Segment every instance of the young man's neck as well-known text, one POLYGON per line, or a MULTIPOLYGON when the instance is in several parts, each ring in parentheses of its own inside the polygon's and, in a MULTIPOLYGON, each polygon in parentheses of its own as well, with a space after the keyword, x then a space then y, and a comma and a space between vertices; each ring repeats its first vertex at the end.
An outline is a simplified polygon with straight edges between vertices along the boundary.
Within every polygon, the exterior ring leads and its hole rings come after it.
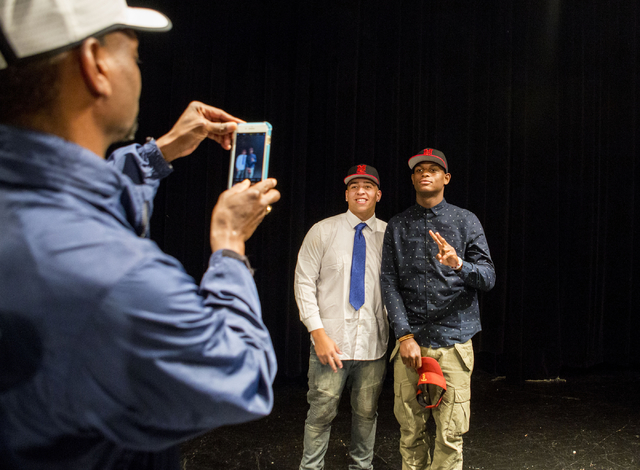
POLYGON ((416 194, 416 202, 423 207, 428 209, 433 207, 441 203, 444 197, 443 192, 433 195, 426 195, 416 194))
POLYGON ((365 222, 375 215, 375 210, 364 214, 357 214, 351 211, 350 212, 362 221, 365 222))

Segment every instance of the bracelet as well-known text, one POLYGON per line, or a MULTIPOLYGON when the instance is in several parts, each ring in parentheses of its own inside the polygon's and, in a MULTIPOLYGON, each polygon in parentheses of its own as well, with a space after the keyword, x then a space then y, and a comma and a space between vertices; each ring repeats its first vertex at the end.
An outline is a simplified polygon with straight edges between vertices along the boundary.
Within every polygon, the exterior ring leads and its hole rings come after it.
POLYGON ((459 256, 458 258, 458 263, 454 268, 453 266, 453 270, 457 271, 461 269, 463 265, 463 261, 459 256))
POLYGON ((411 332, 410 334, 405 335, 399 338, 398 341, 401 342, 405 341, 406 340, 414 338, 414 336, 411 332))
POLYGON ((222 248, 221 253, 222 256, 232 258, 240 261, 245 264, 245 265, 253 277, 254 271, 254 270, 251 266, 249 261, 247 257, 229 249, 223 249, 222 248))

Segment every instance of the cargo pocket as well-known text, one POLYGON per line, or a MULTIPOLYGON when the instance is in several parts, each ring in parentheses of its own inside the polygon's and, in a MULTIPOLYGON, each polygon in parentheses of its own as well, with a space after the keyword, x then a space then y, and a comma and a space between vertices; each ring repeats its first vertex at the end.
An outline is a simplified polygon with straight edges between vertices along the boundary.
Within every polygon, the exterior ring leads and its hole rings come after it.
POLYGON ((468 432, 469 428, 470 414, 470 387, 455 389, 454 398, 455 402, 454 403, 450 422, 448 428, 448 436, 458 436, 468 432))
POLYGON ((405 408, 408 413, 415 414, 425 410, 418 404, 416 397, 416 387, 411 384, 412 383, 398 383, 394 384, 394 391, 397 398, 403 403, 405 408))
POLYGON ((455 343, 454 347, 460 358, 462 362, 469 372, 472 372, 474 367, 474 357, 473 346, 471 340, 469 340, 463 344, 455 343))
POLYGON ((415 449, 418 441, 422 441, 426 427, 426 420, 429 416, 421 406, 417 402, 415 395, 415 388, 409 383, 394 383, 394 414, 400 426, 400 444, 401 452, 405 452, 409 449, 415 449))
POLYGON ((407 368, 402 362, 400 355, 398 353, 394 360, 394 413, 401 426, 412 428, 416 427, 416 419, 421 420, 420 416, 425 410, 418 404, 416 399, 417 383, 417 373, 407 368))

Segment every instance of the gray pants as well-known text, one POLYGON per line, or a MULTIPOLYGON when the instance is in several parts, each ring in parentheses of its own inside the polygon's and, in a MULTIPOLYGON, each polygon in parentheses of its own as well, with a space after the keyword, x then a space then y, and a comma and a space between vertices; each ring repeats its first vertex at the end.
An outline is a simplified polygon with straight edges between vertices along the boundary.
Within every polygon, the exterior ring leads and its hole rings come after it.
POLYGON ((387 362, 385 357, 370 361, 343 360, 343 368, 334 373, 330 366, 321 364, 312 345, 311 347, 309 374, 309 390, 307 397, 310 406, 305 424, 304 447, 300 470, 320 470, 324 468, 324 457, 329 444, 331 424, 337 413, 341 394, 345 387, 350 389, 352 414, 351 429, 351 440, 349 453, 353 462, 349 466, 349 470, 368 470, 372 468, 377 418, 377 404, 384 380, 387 362))

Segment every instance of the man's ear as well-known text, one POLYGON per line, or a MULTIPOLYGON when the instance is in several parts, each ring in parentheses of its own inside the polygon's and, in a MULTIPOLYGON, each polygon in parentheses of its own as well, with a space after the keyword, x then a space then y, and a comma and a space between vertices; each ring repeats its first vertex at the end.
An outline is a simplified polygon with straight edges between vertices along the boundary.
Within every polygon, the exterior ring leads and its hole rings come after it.
POLYGON ((94 96, 110 96, 112 89, 111 84, 106 73, 107 69, 106 55, 107 55, 105 48, 96 38, 88 38, 80 45, 79 49, 80 67, 86 86, 94 96))
POLYGON ((448 185, 451 179, 451 175, 450 173, 446 173, 444 176, 444 184, 447 185, 448 185))
POLYGON ((381 198, 381 190, 379 190, 378 189, 377 194, 376 202, 379 202, 381 198))

